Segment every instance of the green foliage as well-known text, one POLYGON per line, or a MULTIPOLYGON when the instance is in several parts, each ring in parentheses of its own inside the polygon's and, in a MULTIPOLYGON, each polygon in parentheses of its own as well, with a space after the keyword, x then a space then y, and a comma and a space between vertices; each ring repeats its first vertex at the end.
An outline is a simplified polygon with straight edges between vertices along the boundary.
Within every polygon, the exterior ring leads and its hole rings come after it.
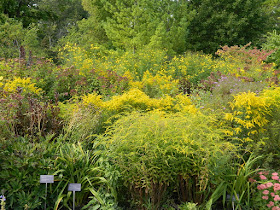
POLYGON ((72 201, 71 196, 72 192, 67 191, 67 187, 69 183, 81 183, 81 187, 82 191, 77 193, 75 197, 75 206, 80 207, 86 204, 89 196, 93 195, 101 204, 105 202, 98 196, 98 191, 100 187, 106 185, 106 181, 102 175, 102 169, 97 166, 96 160, 96 156, 93 151, 85 150, 80 143, 76 144, 67 143, 60 146, 58 150, 59 152, 57 157, 54 163, 56 170, 54 173, 59 176, 57 187, 55 190, 59 194, 55 203, 55 209, 61 206, 70 209, 72 201))
POLYGON ((2 0, 0 3, 0 12, 3 13, 9 17, 9 18, 13 18, 22 23, 24 27, 28 27, 31 23, 34 23, 43 16, 43 12, 38 8, 38 4, 39 0, 23 0, 19 2, 16 0, 2 0))
POLYGON ((50 140, 53 136, 52 134, 45 139, 41 138, 42 142, 30 142, 28 137, 11 138, 8 140, 1 139, 0 145, 1 149, 0 156, 0 177, 1 179, 0 188, 5 191, 6 201, 6 206, 11 209, 22 209, 26 206, 29 209, 41 209, 44 199, 45 186, 39 183, 39 175, 52 173, 53 165, 52 161, 55 150, 55 144, 51 143, 50 140))
POLYGON ((182 210, 197 210, 198 208, 197 209, 197 204, 189 202, 186 203, 182 204, 179 206, 179 209, 182 210))
POLYGON ((279 78, 271 61, 278 62, 279 35, 275 32, 267 35, 267 41, 263 46, 264 50, 243 46, 223 47, 216 53, 217 57, 194 52, 183 53, 188 49, 198 49, 213 53, 219 44, 245 44, 249 41, 256 41, 267 23, 266 14, 277 17, 278 1, 267 0, 267 13, 262 13, 262 0, 220 1, 209 0, 199 1, 98 0, 37 0, 9 1, 3 0, 0 4, 0 49, 0 108, 0 186, 7 198, 6 207, 13 209, 40 209, 44 200, 44 186, 38 183, 38 175, 43 174, 55 174, 55 183, 49 186, 50 208, 62 209, 71 208, 72 193, 66 189, 69 182, 82 182, 82 191, 76 193, 77 207, 84 209, 116 209, 120 208, 165 209, 179 208, 184 209, 200 209, 220 208, 228 193, 231 198, 240 196, 235 204, 239 208, 253 208, 251 201, 252 185, 246 181, 258 164, 268 168, 278 168, 280 139, 279 78), (56 66, 52 60, 31 56, 47 54, 55 57, 57 40, 60 44, 59 59, 62 66, 56 66), (244 150, 264 155, 263 161, 243 154, 244 150), (84 9, 89 13, 89 19, 80 19, 88 15, 84 9), (262 90, 269 85, 270 89, 262 90), (240 144, 238 148, 233 143, 240 144))
POLYGON ((254 157, 252 154, 247 161, 242 160, 242 162, 238 163, 237 164, 237 169, 238 169, 236 174, 234 174, 234 172, 227 177, 227 175, 226 174, 225 178, 229 178, 229 180, 227 180, 227 188, 228 186, 227 192, 230 196, 230 201, 234 201, 236 203, 236 207, 239 208, 249 207, 253 204, 251 204, 252 200, 251 201, 252 195, 252 191, 251 189, 252 183, 249 182, 249 178, 258 171, 254 169, 257 162, 261 157, 254 157), (232 199, 235 198, 235 200, 232 199))
POLYGON ((77 37, 74 32, 69 35, 72 37, 76 37, 79 43, 91 34, 97 38, 90 38, 90 43, 104 43, 104 40, 108 47, 112 43, 114 47, 135 53, 138 50, 142 49, 146 46, 161 49, 166 48, 169 53, 180 53, 184 52, 186 48, 187 27, 191 16, 188 12, 188 3, 183 1, 176 2, 168 0, 160 1, 151 1, 143 0, 133 1, 129 0, 121 1, 85 0, 83 2, 85 9, 89 11, 90 15, 89 19, 80 23, 80 29, 83 30, 83 26, 90 23, 94 23, 94 25, 87 28, 91 30, 84 35, 79 32, 77 33, 82 35, 82 38, 77 37))
POLYGON ((37 33, 38 28, 34 25, 31 25, 27 28, 23 28, 23 27, 22 23, 15 20, 11 18, 4 18, 5 22, 0 23, 0 45, 3 50, 1 51, 0 56, 0 57, 4 57, 5 59, 18 57, 19 58, 25 58, 25 56, 29 50, 34 51, 34 53, 36 53, 40 54, 41 50, 39 44, 37 33))
POLYGON ((76 22, 88 16, 87 12, 83 9, 81 0, 40 0, 37 4, 41 11, 45 13, 46 17, 43 18, 38 25, 39 31, 39 36, 41 40, 41 44, 43 47, 48 49, 49 53, 51 53, 51 51, 55 51, 55 47, 59 39, 63 37, 68 34, 68 30, 72 27, 76 25, 76 22))
POLYGON ((206 190, 210 185, 209 181, 218 160, 228 155, 230 156, 229 150, 234 149, 234 146, 222 140, 222 131, 214 128, 212 119, 202 115, 168 115, 161 112, 152 112, 147 114, 143 114, 134 112, 129 115, 118 120, 107 132, 105 143, 108 151, 105 154, 116 168, 121 174, 125 184, 129 189, 135 201, 138 201, 138 205, 143 205, 143 199, 149 199, 153 208, 160 206, 166 193, 167 187, 171 186, 175 189, 177 188, 180 198, 184 201, 191 200, 195 202, 202 203, 207 196, 206 190))
POLYGON ((280 21, 279 23, 280 19, 280 5, 278 0, 266 0, 264 3, 265 10, 268 14, 270 19, 270 27, 278 31, 279 33, 280 21))
POLYGON ((206 205, 207 208, 211 208, 214 203, 222 197, 222 203, 224 207, 228 206, 229 207, 233 207, 233 204, 237 209, 250 208, 252 205, 253 200, 252 197, 254 191, 253 189, 253 183, 249 182, 249 180, 259 169, 255 169, 258 163, 262 157, 261 156, 255 157, 252 153, 246 161, 242 158, 236 158, 231 161, 226 163, 228 167, 227 166, 227 170, 223 170, 218 178, 222 179, 220 183, 216 188, 206 205))
POLYGON ((188 48, 192 50, 201 51, 208 53, 214 53, 220 45, 228 45, 232 46, 238 44, 244 45, 252 41, 255 45, 258 43, 258 39, 267 31, 268 27, 267 28, 268 17, 262 6, 264 0, 223 0, 219 1, 211 0, 206 0, 202 1, 198 0, 191 0, 190 3, 193 10, 195 10, 195 14, 188 28, 189 30, 189 39, 187 39, 189 44, 188 48))
POLYGON ((275 31, 271 32, 273 33, 268 33, 266 37, 266 41, 263 43, 262 47, 267 50, 272 50, 274 51, 269 57, 267 60, 269 62, 274 62, 277 66, 279 69, 280 65, 280 34, 279 34, 275 31))

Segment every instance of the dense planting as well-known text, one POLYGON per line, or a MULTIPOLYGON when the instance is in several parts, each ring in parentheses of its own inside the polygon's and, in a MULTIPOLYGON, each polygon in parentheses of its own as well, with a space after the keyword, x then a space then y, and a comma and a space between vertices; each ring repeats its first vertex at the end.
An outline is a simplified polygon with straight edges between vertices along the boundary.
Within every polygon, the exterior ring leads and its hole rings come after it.
POLYGON ((25 59, 1 60, 0 84, 1 170, 1 188, 6 199, 4 203, 7 208, 39 209, 44 203, 44 187, 37 182, 40 174, 55 174, 55 183, 51 186, 48 201, 49 208, 71 208, 71 193, 67 191, 67 184, 75 182, 82 183, 82 192, 77 192, 76 206, 93 209, 118 209, 127 208, 131 209, 190 208, 221 208, 232 204, 226 199, 240 197, 233 200, 236 206, 247 208, 258 206, 266 202, 272 206, 267 197, 261 199, 256 184, 250 183, 260 169, 277 171, 279 156, 279 92, 277 71, 273 63, 263 63, 269 52, 236 47, 225 47, 218 51, 219 58, 190 52, 170 59, 162 50, 148 51, 133 54, 125 53, 118 54, 112 53, 102 57, 88 55, 84 50, 77 48, 65 51, 65 65, 57 66, 50 61, 42 59, 27 67, 25 59))
POLYGON ((268 209, 275 210, 280 209, 280 152, 280 69, 279 0, 191 0, 185 1, 169 0, 1 0, 0 6, 0 209, 44 209, 45 202, 48 209, 73 209, 108 210, 129 209, 153 210, 268 209), (54 175, 54 181, 48 185, 46 198, 46 185, 40 182, 40 175, 54 175), (68 186, 72 183, 81 183, 81 191, 69 191, 68 186))

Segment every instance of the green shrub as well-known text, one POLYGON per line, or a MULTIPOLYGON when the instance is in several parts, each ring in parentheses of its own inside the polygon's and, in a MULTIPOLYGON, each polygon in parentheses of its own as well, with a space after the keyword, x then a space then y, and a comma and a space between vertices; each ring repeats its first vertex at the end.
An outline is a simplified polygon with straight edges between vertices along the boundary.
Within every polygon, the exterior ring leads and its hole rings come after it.
POLYGON ((266 37, 266 41, 262 45, 264 49, 268 50, 272 50, 274 51, 267 59, 267 61, 272 62, 274 62, 277 66, 279 69, 280 65, 280 34, 277 33, 275 29, 272 33, 268 33, 266 37))
POLYGON ((103 201, 99 196, 98 191, 100 187, 106 185, 106 180, 102 176, 102 170, 98 166, 96 162, 97 158, 93 152, 93 151, 86 150, 79 144, 71 144, 62 142, 62 143, 58 149, 58 155, 54 163, 55 170, 54 174, 58 175, 58 183, 55 191, 58 195, 55 205, 55 209, 63 207, 69 209, 72 205, 72 200, 71 196, 72 192, 67 191, 67 187, 69 183, 81 183, 81 192, 77 192, 75 202, 75 206, 80 208, 88 203, 88 199, 92 194, 102 205, 103 201))
POLYGON ((131 195, 135 202, 140 206, 144 205, 144 201, 149 202, 152 208, 160 208, 168 188, 172 188, 171 191, 176 190, 181 201, 192 201, 200 204, 204 202, 210 189, 210 181, 215 168, 219 167, 219 160, 230 157, 229 150, 234 150, 234 146, 229 143, 222 140, 223 136, 222 131, 214 127, 215 124, 212 119, 202 115, 178 114, 169 115, 162 112, 152 112, 144 114, 134 112, 129 115, 118 120, 106 133, 105 144, 108 150, 105 154, 116 168, 121 174, 124 181, 124 185, 129 188, 131 195))
MULTIPOLYGON (((43 209, 45 194, 45 185, 39 184, 40 175, 48 174, 52 174, 53 165, 53 161, 56 145, 49 140, 54 136, 52 135, 45 139, 41 139, 41 143, 31 143, 27 137, 21 137, 14 139, 7 140, 1 139, 0 146, 0 189, 5 190, 6 202, 6 207, 9 209, 43 209)), ((54 192, 49 189, 51 193, 49 195, 49 203, 51 206, 51 201, 55 199, 55 196, 50 196, 54 192)))

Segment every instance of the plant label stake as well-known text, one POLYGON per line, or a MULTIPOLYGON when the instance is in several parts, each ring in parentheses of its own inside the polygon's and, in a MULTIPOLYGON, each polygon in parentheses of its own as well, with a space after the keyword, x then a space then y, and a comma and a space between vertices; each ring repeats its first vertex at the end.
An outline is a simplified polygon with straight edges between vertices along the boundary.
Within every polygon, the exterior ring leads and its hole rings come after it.
POLYGON ((40 183, 45 183, 46 185, 45 200, 45 205, 44 209, 46 210, 46 206, 47 194, 47 184, 50 183, 54 183, 54 175, 40 175, 40 183))
POLYGON ((235 194, 237 195, 237 199, 235 195, 227 195, 227 200, 230 201, 231 199, 232 203, 232 206, 233 210, 235 210, 235 207, 234 202, 237 200, 239 200, 239 194, 235 194))
POLYGON ((68 186, 68 191, 73 191, 73 210, 75 210, 75 192, 77 191, 81 191, 81 183, 70 183, 68 186))

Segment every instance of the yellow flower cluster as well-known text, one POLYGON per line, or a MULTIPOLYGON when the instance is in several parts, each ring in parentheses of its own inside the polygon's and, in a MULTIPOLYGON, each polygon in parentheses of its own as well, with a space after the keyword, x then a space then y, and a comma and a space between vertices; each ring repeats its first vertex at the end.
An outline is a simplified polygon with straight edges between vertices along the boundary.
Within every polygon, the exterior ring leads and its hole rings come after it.
POLYGON ((145 111, 158 110, 176 112, 182 112, 197 113, 198 111, 192 103, 188 96, 180 94, 173 98, 167 95, 159 99, 155 99, 148 96, 143 92, 136 88, 134 88, 122 95, 117 96, 113 96, 111 100, 107 101, 102 101, 101 96, 94 94, 90 94, 83 96, 81 102, 83 106, 88 107, 93 107, 96 109, 105 110, 117 113, 124 111, 139 110, 145 111))
POLYGON ((189 53, 182 56, 177 57, 175 56, 169 64, 168 67, 170 68, 169 72, 172 73, 173 77, 184 77, 190 80, 199 77, 206 72, 210 73, 214 66, 214 61, 210 55, 197 54, 195 53, 193 54, 189 53))
POLYGON ((95 93, 93 93, 86 95, 82 96, 82 104, 87 107, 95 107, 96 109, 100 109, 104 107, 104 102, 103 104, 102 98, 101 96, 95 93))
POLYGON ((94 61, 94 57, 90 57, 85 49, 83 49, 79 47, 75 44, 74 45, 66 44, 62 50, 60 50, 59 56, 67 61, 66 62, 66 64, 75 66, 76 68, 80 70, 80 75, 81 75, 85 76, 93 67, 94 61), (66 52, 67 55, 64 54, 66 50, 67 54, 66 52), (65 58, 66 55, 66 59, 65 58))
POLYGON ((24 94, 30 93, 34 94, 39 95, 42 93, 42 89, 38 88, 35 86, 36 84, 32 82, 30 77, 26 78, 15 77, 14 80, 10 81, 8 81, 5 85, 3 89, 7 92, 10 93, 15 93, 20 90, 24 94))
POLYGON ((244 131, 246 136, 245 140, 250 141, 250 136, 255 134, 260 133, 265 131, 265 126, 269 123, 269 119, 274 109, 278 109, 280 106, 280 87, 276 87, 278 88, 264 90, 259 96, 252 92, 247 92, 241 93, 235 96, 233 101, 230 105, 234 113, 225 113, 225 119, 234 123, 236 125, 233 129, 233 134, 239 134, 244 131))
POLYGON ((274 87, 276 88, 267 89, 262 92, 261 96, 265 98, 266 98, 266 102, 268 103, 271 109, 279 109, 280 107, 280 87, 274 87))
POLYGON ((3 80, 3 76, 0 76, 0 87, 2 87, 4 85, 1 81, 3 80))
POLYGON ((179 80, 173 79, 173 77, 172 76, 168 76, 160 73, 158 73, 154 76, 148 71, 146 71, 141 81, 131 81, 130 84, 131 87, 134 87, 145 91, 145 89, 152 89, 159 93, 159 95, 166 95, 164 94, 172 95, 177 94, 179 91, 178 86, 179 80))

